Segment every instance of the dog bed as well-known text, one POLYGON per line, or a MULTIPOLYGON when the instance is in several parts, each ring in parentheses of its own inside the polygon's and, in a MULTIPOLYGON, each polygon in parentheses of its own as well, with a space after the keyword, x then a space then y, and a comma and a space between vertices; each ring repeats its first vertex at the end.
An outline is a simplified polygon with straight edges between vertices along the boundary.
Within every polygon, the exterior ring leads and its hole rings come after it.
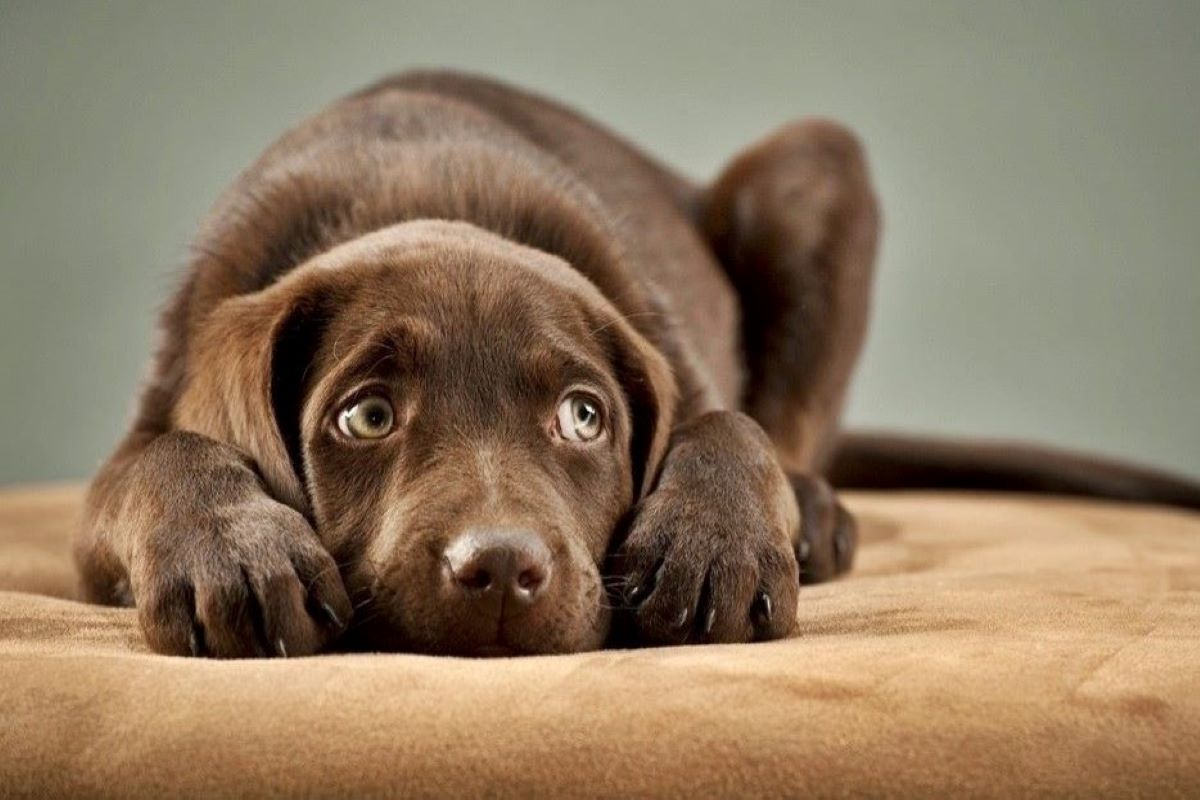
POLYGON ((68 487, 0 491, 0 795, 152 796, 304 793, 319 796, 603 796, 1056 795, 1196 796, 1200 791, 1200 516, 1171 510, 1030 497, 935 494, 856 494, 846 498, 864 527, 858 565, 847 579, 802 590, 798 636, 776 643, 588 653, 563 657, 476 660, 394 655, 336 655, 292 660, 223 662, 157 656, 146 651, 133 612, 74 602, 68 543, 82 493, 68 487))

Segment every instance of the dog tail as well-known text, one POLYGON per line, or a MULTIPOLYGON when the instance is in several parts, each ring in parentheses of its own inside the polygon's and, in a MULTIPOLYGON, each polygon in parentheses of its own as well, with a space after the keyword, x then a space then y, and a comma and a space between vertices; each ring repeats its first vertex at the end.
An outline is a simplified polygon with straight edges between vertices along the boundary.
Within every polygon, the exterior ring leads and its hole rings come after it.
POLYGON ((893 434, 848 432, 841 437, 826 474, 836 488, 883 490, 906 489, 936 489, 1026 492, 1112 499, 1127 502, 1168 505, 1200 510, 1200 482, 1160 470, 1052 448, 1010 442, 979 440, 955 440, 893 434))

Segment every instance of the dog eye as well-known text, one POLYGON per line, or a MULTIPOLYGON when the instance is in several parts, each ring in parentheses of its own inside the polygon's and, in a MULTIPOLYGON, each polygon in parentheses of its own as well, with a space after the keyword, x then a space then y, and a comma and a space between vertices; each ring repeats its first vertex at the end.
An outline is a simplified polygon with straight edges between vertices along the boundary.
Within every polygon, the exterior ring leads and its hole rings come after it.
POLYGON ((356 401, 344 408, 338 416, 338 428, 344 435, 358 439, 378 439, 390 433, 394 425, 394 412, 388 400, 381 396, 372 395, 356 401))
POLYGON ((603 422, 600 405, 597 400, 583 393, 572 393, 562 400, 557 411, 556 420, 557 432, 564 439, 575 442, 583 442, 595 440, 603 431, 603 422))

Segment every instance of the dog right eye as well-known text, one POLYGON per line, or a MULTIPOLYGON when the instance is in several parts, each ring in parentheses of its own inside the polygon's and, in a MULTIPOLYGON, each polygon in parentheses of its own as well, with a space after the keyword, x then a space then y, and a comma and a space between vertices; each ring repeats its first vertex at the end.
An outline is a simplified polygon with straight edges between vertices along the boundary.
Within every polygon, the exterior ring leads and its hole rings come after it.
POLYGON ((599 401, 589 394, 582 392, 572 392, 562 400, 556 413, 555 429, 559 437, 571 442, 584 443, 597 439, 603 432, 603 417, 599 401))
POLYGON ((372 395, 357 400, 348 405, 339 413, 337 424, 342 434, 355 439, 379 439, 393 431, 395 418, 393 408, 387 399, 378 395, 372 395))

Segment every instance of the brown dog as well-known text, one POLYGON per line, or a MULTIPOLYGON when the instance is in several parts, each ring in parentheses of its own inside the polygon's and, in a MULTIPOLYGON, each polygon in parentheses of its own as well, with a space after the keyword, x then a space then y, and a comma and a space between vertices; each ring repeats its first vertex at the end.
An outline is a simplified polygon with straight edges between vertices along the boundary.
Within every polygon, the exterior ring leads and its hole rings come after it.
MULTIPOLYGON (((335 104, 280 138, 223 196, 204 227, 185 283, 164 318, 166 336, 134 428, 92 484, 77 556, 89 598, 136 604, 149 643, 160 652, 238 656, 311 654, 350 627, 362 646, 467 654, 565 652, 600 647, 615 621, 637 643, 734 642, 785 636, 793 627, 799 582, 825 579, 850 567, 855 547, 854 523, 819 476, 834 456, 837 419, 864 333, 879 218, 862 151, 851 133, 823 120, 792 124, 738 156, 710 188, 697 188, 599 127, 547 101, 489 81, 445 73, 416 73, 390 79, 335 104)), ((857 460, 838 459, 833 468, 852 472, 878 453, 859 447, 857 460)))

